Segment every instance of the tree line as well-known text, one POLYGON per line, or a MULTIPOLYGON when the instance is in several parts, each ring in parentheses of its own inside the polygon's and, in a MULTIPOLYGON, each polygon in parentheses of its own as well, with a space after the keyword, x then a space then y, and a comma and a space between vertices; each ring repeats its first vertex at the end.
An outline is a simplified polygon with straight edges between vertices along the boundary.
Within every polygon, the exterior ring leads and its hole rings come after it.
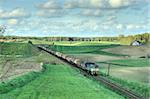
POLYGON ((7 40, 20 40, 18 39, 27 40, 37 40, 52 41, 90 41, 88 42, 95 41, 100 41, 98 42, 102 41, 115 42, 119 42, 124 44, 128 44, 136 40, 142 42, 140 43, 145 43, 149 41, 150 41, 150 33, 142 33, 144 34, 131 35, 127 36, 123 35, 121 35, 114 37, 26 37, 10 36, 0 36, 0 39, 7 40))

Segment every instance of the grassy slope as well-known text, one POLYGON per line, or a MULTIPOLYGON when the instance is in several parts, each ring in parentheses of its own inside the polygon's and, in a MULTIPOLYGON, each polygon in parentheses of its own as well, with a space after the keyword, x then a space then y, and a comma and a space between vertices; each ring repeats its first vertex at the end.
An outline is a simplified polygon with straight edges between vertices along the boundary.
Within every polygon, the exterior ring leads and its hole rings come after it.
POLYGON ((25 87, 18 88, 14 90, 9 92, 10 93, 2 94, 0 95, 0 99, 112 99, 113 96, 113 99, 120 99, 124 98, 120 96, 101 86, 95 82, 91 80, 87 79, 81 75, 77 71, 73 69, 68 66, 62 65, 48 65, 45 67, 47 67, 46 71, 33 81, 24 86, 25 87))
POLYGON ((2 69, 5 67, 3 67, 6 61, 8 61, 8 60, 14 63, 15 62, 19 62, 20 60, 20 62, 24 60, 26 59, 24 58, 28 58, 32 56, 37 56, 38 52, 37 54, 38 50, 31 45, 27 43, 16 43, 10 42, 12 43, 0 43, 0 76, 1 74, 4 70, 2 69))
POLYGON ((36 49, 32 47, 33 46, 27 43, 0 43, 0 50, 1 48, 0 53, 2 55, 16 55, 29 56, 37 54, 36 53, 35 49, 36 51, 36 49))

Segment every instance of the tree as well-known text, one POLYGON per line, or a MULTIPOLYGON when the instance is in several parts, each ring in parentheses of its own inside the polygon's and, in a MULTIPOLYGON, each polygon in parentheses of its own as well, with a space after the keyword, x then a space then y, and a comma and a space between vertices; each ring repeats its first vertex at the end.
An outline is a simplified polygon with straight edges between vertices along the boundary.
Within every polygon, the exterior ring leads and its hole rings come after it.
POLYGON ((0 36, 3 36, 4 32, 5 34, 6 27, 7 26, 0 26, 0 36))

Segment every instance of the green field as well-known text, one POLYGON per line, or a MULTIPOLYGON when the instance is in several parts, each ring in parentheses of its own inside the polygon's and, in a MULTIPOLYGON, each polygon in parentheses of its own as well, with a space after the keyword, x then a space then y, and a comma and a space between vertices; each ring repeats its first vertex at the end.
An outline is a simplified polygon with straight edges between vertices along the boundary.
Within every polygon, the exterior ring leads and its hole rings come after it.
MULTIPOLYGON (((82 98, 89 99, 93 98, 96 99, 112 99, 112 97, 114 97, 113 99, 122 99, 124 98, 120 96, 101 86, 95 82, 84 77, 85 76, 80 75, 79 70, 78 72, 75 70, 65 65, 46 65, 46 71, 42 73, 38 75, 38 74, 33 73, 27 74, 31 76, 24 77, 24 79, 16 79, 16 81, 10 83, 13 84, 20 84, 17 82, 23 82, 23 80, 26 80, 33 76, 34 78, 34 80, 31 81, 27 84, 22 87, 19 87, 15 89, 10 91, 11 92, 4 93, 0 95, 0 99, 42 99, 65 99, 84 99, 82 98), (36 75, 40 76, 36 78, 34 77, 36 77, 36 75)), ((6 89, 7 89, 12 86, 9 84, 6 89)), ((2 89, 5 90, 5 88, 2 89)))
POLYGON ((140 59, 134 59, 120 60, 114 60, 110 61, 110 63, 114 63, 122 65, 127 65, 133 67, 150 67, 150 59, 142 59, 138 58, 140 59))
POLYGON ((125 56, 127 55, 117 54, 111 53, 103 51, 102 50, 104 49, 111 48, 119 46, 120 45, 111 45, 107 44, 109 45, 89 45, 75 46, 65 46, 59 45, 49 46, 49 48, 55 51, 57 51, 61 52, 65 54, 98 54, 102 55, 117 56, 125 56))
POLYGON ((0 55, 16 55, 20 56, 18 55, 23 56, 29 56, 36 55, 37 54, 35 50, 37 49, 33 48, 33 46, 27 43, 0 43, 0 55))
MULTIPOLYGON (((46 71, 38 72, 30 72, 25 74, 12 79, 0 84, 0 99, 24 99, 28 98, 35 99, 48 98, 57 99, 61 98, 62 99, 75 99, 79 98, 80 99, 84 98, 89 99, 93 98, 96 99, 112 99, 111 95, 112 96, 117 99, 123 98, 122 97, 103 87, 96 82, 86 78, 80 74, 79 70, 75 70, 57 59, 44 52, 41 52, 31 45, 26 43, 1 43, 1 51, 0 64, 1 62, 0 69, 0 73, 3 73, 4 69, 2 67, 6 60, 10 60, 10 64, 17 64, 12 68, 19 68, 22 70, 24 66, 28 66, 34 64, 38 66, 38 64, 43 63, 48 65, 44 65, 46 71), (23 63, 27 65, 21 65, 20 63, 23 63)), ((136 58, 138 59, 131 58, 121 54, 116 54, 103 51, 103 49, 113 48, 121 45, 107 44, 96 44, 95 42, 90 44, 86 42, 78 43, 72 42, 72 45, 66 42, 60 43, 57 42, 57 45, 49 46, 48 47, 56 51, 60 51, 61 52, 75 57, 76 55, 84 58, 88 57, 90 59, 96 60, 100 67, 100 73, 105 76, 107 72, 107 64, 102 64, 102 57, 109 61, 103 61, 115 64, 120 64, 118 65, 111 65, 110 74, 108 77, 111 81, 119 84, 124 87, 134 91, 143 96, 148 97, 149 93, 149 79, 147 75, 149 75, 149 59, 144 59, 136 58)), ((13 70, 9 72, 11 72, 16 69, 11 69, 13 70)))
MULTIPOLYGON (((126 55, 110 53, 109 52, 101 51, 104 49, 117 47, 119 45, 94 45, 76 46, 60 46, 56 45, 54 46, 50 46, 50 48, 56 51, 60 51, 61 52, 73 56, 71 57, 76 57, 76 54, 80 56, 81 59, 85 58, 86 61, 86 57, 84 56, 88 56, 88 60, 89 60, 96 57, 97 58, 99 58, 99 60, 101 63, 101 58, 97 56, 93 56, 96 55, 111 56, 112 60, 106 61, 107 62, 117 64, 119 64, 119 66, 117 65, 111 65, 111 68, 110 75, 108 78, 114 82, 119 84, 124 87, 130 89, 128 90, 133 90, 133 91, 146 97, 148 97, 149 93, 149 79, 147 75, 149 75, 149 59, 139 59, 141 58, 135 59, 131 58, 127 56, 128 57, 125 57, 126 55), (115 60, 114 61, 112 57, 114 57, 114 59, 117 57, 121 57, 120 58, 119 60, 115 60), (82 57, 80 55, 81 53, 82 57), (143 67, 145 68, 142 68, 143 67)), ((98 59, 96 59, 96 62, 99 64, 100 68, 100 72, 105 73, 103 74, 107 73, 107 65, 103 67, 103 65, 102 64, 98 62, 98 59)))
MULTIPOLYGON (((114 98, 115 99, 123 99, 123 97, 105 88, 96 82, 92 80, 88 79, 80 74, 80 72, 76 69, 74 69, 55 58, 44 52, 40 52, 29 45, 27 44, 20 45, 19 43, 5 43, 7 44, 3 45, 3 50, 5 47, 5 51, 2 51, 2 55, 10 55, 12 54, 8 52, 11 51, 13 52, 13 57, 5 57, 1 57, 1 63, 6 60, 5 59, 9 58, 12 63, 13 61, 13 64, 26 63, 28 67, 28 62, 31 63, 39 63, 43 62, 42 63, 46 64, 41 72, 30 72, 20 76, 18 76, 12 79, 0 83, 0 99, 112 99, 113 96, 114 98), (30 54, 31 53, 32 54, 27 56, 29 57, 21 57, 15 58, 15 60, 11 59, 18 55, 30 54), (30 49, 34 51, 35 52, 26 53, 28 52, 25 51, 30 49)), ((17 64, 17 69, 20 68, 20 69, 25 67, 20 65, 19 67, 17 64)))

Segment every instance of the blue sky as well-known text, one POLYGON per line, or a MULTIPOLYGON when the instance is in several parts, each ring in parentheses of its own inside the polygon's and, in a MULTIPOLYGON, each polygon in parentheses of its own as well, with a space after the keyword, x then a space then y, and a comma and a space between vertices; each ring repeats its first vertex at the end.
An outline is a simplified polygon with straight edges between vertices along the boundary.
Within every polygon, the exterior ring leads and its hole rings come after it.
POLYGON ((0 0, 0 25, 5 25, 7 28, 5 35, 28 36, 75 36, 79 37, 104 36, 116 36, 121 34, 128 35, 146 32, 150 32, 149 26, 150 24, 150 1, 148 0, 0 0))

